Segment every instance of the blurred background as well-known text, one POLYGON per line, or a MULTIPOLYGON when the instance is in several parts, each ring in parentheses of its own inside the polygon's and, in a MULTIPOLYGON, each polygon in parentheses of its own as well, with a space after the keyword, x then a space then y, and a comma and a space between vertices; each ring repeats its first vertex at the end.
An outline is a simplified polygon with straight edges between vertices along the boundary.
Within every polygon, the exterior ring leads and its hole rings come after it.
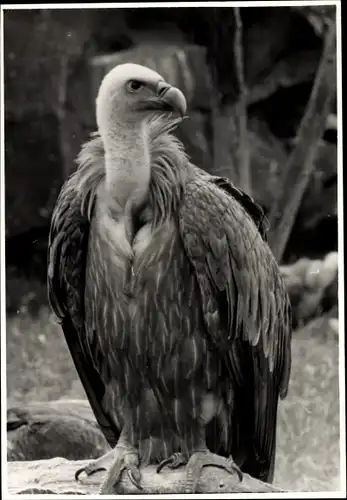
POLYGON ((329 30, 335 21, 335 7, 250 7, 237 10, 231 7, 217 8, 175 8, 22 10, 4 11, 5 121, 7 373, 9 460, 25 460, 17 432, 35 421, 35 415, 25 405, 33 401, 86 398, 59 328, 49 310, 46 294, 47 242, 51 214, 61 185, 75 168, 74 160, 82 144, 95 129, 94 99, 103 75, 116 64, 131 60, 151 67, 186 94, 190 116, 177 132, 195 164, 212 173, 225 176, 244 189, 262 206, 271 223, 270 239, 287 283, 294 311, 293 368, 289 396, 280 405, 277 464, 275 482, 283 488, 321 491, 339 489, 339 421, 337 287, 337 127, 335 56, 328 55, 329 30), (320 106, 311 102, 320 83, 320 106), (316 130, 316 137, 310 137, 306 130, 316 130), (286 237, 282 237, 280 227, 285 227, 286 237))

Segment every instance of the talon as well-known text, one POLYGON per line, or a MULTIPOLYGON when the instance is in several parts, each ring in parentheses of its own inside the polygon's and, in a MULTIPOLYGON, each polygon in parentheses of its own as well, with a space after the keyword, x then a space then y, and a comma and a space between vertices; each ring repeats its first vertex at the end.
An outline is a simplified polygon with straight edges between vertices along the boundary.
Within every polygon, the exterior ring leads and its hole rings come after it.
POLYGON ((163 460, 157 467, 156 472, 159 473, 166 465, 171 469, 175 469, 179 467, 180 465, 184 465, 188 462, 187 461, 184 456, 180 453, 175 453, 169 457, 168 458, 163 460))
MULTIPOLYGON (((134 485, 136 487, 140 490, 143 490, 143 488, 138 481, 141 479, 138 476, 138 480, 134 477, 134 471, 133 471, 129 469, 127 470, 127 474, 130 480, 134 485)), ((140 476, 139 470, 135 472, 139 474, 135 474, 139 476, 140 476)))
POLYGON ((172 457, 170 457, 166 459, 161 462, 160 463, 157 467, 156 472, 159 473, 160 473, 162 469, 172 461, 172 457))
POLYGON ((94 473, 107 469, 104 467, 100 467, 93 470, 88 470, 88 466, 78 469, 75 473, 75 480, 78 481, 79 479, 80 474, 83 472, 89 477, 89 476, 94 474, 94 473))
POLYGON ((187 466, 186 493, 196 493, 196 489, 203 467, 210 466, 222 469, 231 474, 237 473, 241 483, 243 475, 239 467, 234 462, 231 457, 227 459, 212 453, 200 451, 202 452, 195 452, 190 458, 187 466))
POLYGON ((243 480, 243 474, 241 470, 236 464, 230 456, 229 459, 229 465, 230 469, 238 475, 240 482, 244 481, 243 480))
POLYGON ((83 467, 79 469, 75 472, 75 480, 78 481, 79 477, 82 472, 85 472, 85 467, 83 467))
POLYGON ((142 491, 143 489, 140 483, 141 478, 141 474, 139 470, 139 458, 137 450, 129 446, 116 446, 113 451, 114 455, 114 459, 112 464, 108 471, 99 491, 99 495, 106 495, 113 494, 116 487, 120 480, 123 471, 125 471, 131 482, 137 489, 142 491))

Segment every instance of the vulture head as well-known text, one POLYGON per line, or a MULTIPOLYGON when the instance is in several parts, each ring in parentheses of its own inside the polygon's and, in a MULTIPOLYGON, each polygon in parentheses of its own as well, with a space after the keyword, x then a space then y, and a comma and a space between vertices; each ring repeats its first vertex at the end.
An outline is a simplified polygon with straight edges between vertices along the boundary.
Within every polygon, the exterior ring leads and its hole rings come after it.
POLYGON ((78 192, 83 193, 82 202, 83 211, 90 219, 94 196, 97 192, 99 201, 104 200, 114 213, 130 214, 147 203, 155 208, 152 218, 154 224, 170 216, 179 198, 188 160, 182 143, 171 133, 183 119, 187 108, 186 99, 180 90, 166 82, 160 74, 146 67, 131 63, 116 66, 103 77, 96 100, 96 118, 98 130, 93 134, 93 138, 84 145, 77 159, 79 167, 76 172, 75 181, 78 192))
POLYGON ((105 76, 100 86, 96 102, 96 117, 100 134, 105 133, 122 119, 122 125, 139 123, 153 113, 164 113, 173 114, 178 113, 182 118, 186 110, 186 100, 182 92, 177 88, 164 81, 163 77, 151 69, 137 64, 127 63, 115 67, 105 76))
MULTIPOLYGON (((179 89, 164 81, 163 77, 151 69, 136 64, 128 63, 117 66, 107 73, 101 83, 96 100, 96 118, 102 150, 103 162, 98 162, 101 153, 95 153, 95 142, 91 143, 82 150, 79 159, 80 164, 93 164, 105 170, 104 198, 123 214, 141 206, 149 197, 164 202, 170 211, 172 204, 169 200, 176 195, 171 192, 178 189, 177 170, 187 162, 183 147, 170 132, 183 120, 187 106, 185 97, 179 89)), ((84 175, 85 183, 88 177, 84 175)))

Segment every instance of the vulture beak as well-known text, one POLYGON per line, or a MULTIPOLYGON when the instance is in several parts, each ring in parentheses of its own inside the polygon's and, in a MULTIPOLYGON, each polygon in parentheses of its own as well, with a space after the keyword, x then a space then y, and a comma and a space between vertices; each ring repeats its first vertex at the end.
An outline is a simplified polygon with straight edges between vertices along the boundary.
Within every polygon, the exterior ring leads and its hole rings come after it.
POLYGON ((156 93, 158 97, 158 103, 164 110, 173 111, 178 111, 182 117, 184 116, 187 108, 186 100, 184 95, 178 88, 174 87, 164 81, 158 81, 156 88, 156 93))

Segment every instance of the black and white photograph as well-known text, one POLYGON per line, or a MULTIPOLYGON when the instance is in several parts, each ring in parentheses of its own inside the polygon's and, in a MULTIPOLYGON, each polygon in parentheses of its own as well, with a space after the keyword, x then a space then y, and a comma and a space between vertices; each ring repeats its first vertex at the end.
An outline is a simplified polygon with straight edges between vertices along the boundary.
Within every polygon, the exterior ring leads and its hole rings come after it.
POLYGON ((65 498, 76 495, 169 498, 173 495, 219 498, 267 498, 346 498, 345 360, 343 235, 341 1, 297 1, 1 4, 1 207, 1 388, 2 486, 4 498, 65 498))

